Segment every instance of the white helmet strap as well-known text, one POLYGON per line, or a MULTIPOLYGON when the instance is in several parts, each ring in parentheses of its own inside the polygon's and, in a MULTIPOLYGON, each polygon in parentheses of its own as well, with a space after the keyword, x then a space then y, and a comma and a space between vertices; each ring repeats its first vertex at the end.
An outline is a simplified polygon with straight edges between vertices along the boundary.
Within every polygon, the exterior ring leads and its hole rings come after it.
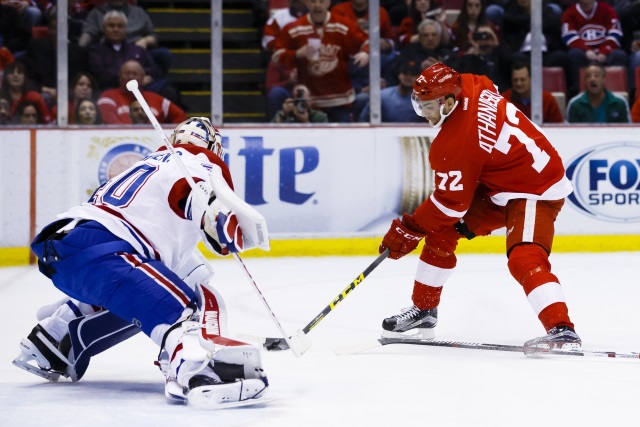
POLYGON ((440 107, 440 119, 437 123, 433 124, 429 121, 429 124, 434 128, 440 128, 445 119, 449 116, 450 116, 457 106, 459 102, 456 100, 452 108, 449 112, 448 114, 444 114, 445 103, 444 105, 444 102, 440 107))

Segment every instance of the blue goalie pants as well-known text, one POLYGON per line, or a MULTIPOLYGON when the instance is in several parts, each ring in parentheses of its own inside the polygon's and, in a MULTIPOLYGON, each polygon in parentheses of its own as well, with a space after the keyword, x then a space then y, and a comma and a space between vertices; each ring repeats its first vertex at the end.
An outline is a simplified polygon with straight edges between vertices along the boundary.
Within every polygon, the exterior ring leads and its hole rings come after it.
POLYGON ((82 221, 67 234, 56 232, 71 220, 60 220, 50 224, 35 238, 31 245, 31 249, 38 258, 38 264, 41 272, 51 279, 56 287, 64 293, 85 303, 106 308, 119 317, 136 325, 148 336, 157 325, 175 323, 181 315, 186 306, 196 300, 195 292, 159 260, 146 258, 137 253, 130 244, 114 235, 96 221, 82 221))

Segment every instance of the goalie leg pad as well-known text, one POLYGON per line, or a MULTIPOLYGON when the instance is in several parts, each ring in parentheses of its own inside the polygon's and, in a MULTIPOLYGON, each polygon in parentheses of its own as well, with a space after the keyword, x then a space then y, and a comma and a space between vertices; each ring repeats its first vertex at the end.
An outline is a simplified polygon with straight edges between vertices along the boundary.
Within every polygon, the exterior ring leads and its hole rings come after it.
POLYGON ((95 314, 74 320, 69 323, 69 334, 72 348, 70 357, 73 362, 68 371, 69 375, 74 382, 80 380, 87 370, 91 357, 96 355, 124 341, 140 332, 139 328, 108 311, 104 310, 95 314))

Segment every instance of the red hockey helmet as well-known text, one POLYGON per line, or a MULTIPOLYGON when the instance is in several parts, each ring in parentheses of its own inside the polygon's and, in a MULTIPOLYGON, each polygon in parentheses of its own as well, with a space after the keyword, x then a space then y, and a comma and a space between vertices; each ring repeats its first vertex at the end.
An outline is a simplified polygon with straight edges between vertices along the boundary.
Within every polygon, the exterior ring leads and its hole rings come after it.
POLYGON ((413 90, 413 97, 421 101, 433 100, 452 94, 456 97, 462 92, 462 86, 460 74, 456 71, 443 63, 436 63, 424 70, 417 78, 414 83, 413 90))

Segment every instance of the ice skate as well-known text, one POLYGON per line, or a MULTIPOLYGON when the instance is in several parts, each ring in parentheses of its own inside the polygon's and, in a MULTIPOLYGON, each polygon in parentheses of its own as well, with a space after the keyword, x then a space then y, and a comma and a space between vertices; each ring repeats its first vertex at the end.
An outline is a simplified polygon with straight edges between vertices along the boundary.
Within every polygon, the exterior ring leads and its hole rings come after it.
POLYGON ((265 403, 272 401, 273 399, 265 396, 268 388, 268 380, 262 371, 258 378, 246 379, 237 379, 232 382, 222 382, 213 369, 209 368, 203 372, 193 376, 189 381, 186 393, 186 400, 189 405, 195 408, 202 409, 220 409, 253 405, 265 403))
POLYGON ((422 310, 415 306, 403 309, 401 313, 384 319, 382 323, 383 330, 382 337, 401 337, 425 339, 431 339, 435 338, 434 328, 437 324, 437 308, 422 310))
POLYGON ((548 350, 552 349, 565 350, 573 350, 581 348, 581 340, 572 327, 563 325, 552 328, 548 331, 547 335, 530 340, 525 343, 525 352, 534 352, 537 350, 548 350))
POLYGON ((165 393, 166 397, 173 401, 181 401, 199 409, 220 409, 265 403, 272 400, 265 397, 269 384, 261 365, 260 350, 256 347, 246 343, 213 335, 209 338, 204 338, 205 330, 199 322, 185 321, 166 334, 165 347, 161 353, 158 364, 166 376, 165 393))
POLYGON ((38 324, 33 329, 29 335, 21 340, 20 345, 21 354, 13 361, 13 365, 53 382, 58 381, 60 376, 69 377, 67 370, 70 364, 67 357, 71 346, 69 340, 65 339, 60 343, 54 340, 48 332, 38 324))

